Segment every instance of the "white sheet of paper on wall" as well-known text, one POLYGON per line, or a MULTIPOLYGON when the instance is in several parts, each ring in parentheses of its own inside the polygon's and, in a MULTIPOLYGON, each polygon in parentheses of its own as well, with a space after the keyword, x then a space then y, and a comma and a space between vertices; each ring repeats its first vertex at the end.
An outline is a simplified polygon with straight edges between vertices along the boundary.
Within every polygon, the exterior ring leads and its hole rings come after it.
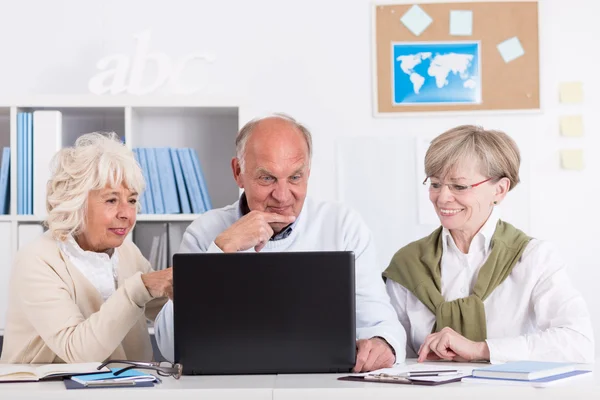
POLYGON ((517 36, 508 39, 497 45, 497 48, 506 64, 524 55, 525 52, 517 36))
POLYGON ((566 116, 562 116, 560 119, 560 132, 562 136, 571 137, 579 137, 583 136, 584 129, 583 128, 583 119, 581 115, 570 115, 566 116))
POLYGON ((414 35, 418 36, 423 33, 428 26, 432 23, 432 19, 422 8, 417 5, 414 5, 402 16, 401 21, 414 35))
POLYGON ((430 145, 431 141, 430 139, 416 137, 416 175, 415 179, 417 196, 418 218, 419 225, 429 225, 438 226, 440 222, 439 219, 429 198, 428 186, 423 184, 423 180, 425 179, 424 170, 424 163, 426 152, 430 145))
POLYGON ((569 170, 584 170, 583 150, 579 149, 563 149, 560 154, 561 156, 561 165, 562 169, 569 170))
POLYGON ((450 35, 457 36, 472 36, 472 21, 473 23, 472 11, 468 10, 451 10, 450 13, 450 35))
POLYGON ((559 93, 559 98, 561 103, 570 104, 583 103, 583 86, 582 82, 564 82, 560 84, 559 93))

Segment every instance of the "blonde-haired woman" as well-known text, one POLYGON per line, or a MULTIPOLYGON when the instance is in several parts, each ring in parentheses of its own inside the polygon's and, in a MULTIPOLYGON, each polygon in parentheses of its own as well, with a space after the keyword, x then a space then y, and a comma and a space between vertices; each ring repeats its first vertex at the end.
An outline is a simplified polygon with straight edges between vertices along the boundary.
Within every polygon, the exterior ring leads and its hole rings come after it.
POLYGON ((149 263, 132 242, 124 240, 134 226, 139 208, 138 199, 145 185, 141 170, 132 153, 115 134, 90 133, 79 137, 74 146, 60 150, 53 160, 54 171, 47 187, 48 232, 17 252, 10 283, 8 309, 4 341, 0 363, 67 363, 101 361, 109 359, 123 359, 147 361, 152 360, 152 349, 146 322, 147 317, 153 320, 172 291, 172 269, 153 273, 149 263))
POLYGON ((571 284, 564 264, 551 244, 530 237, 501 219, 496 207, 519 182, 520 153, 514 141, 503 132, 483 129, 475 126, 460 126, 438 136, 430 145, 425 158, 425 170, 429 184, 429 196, 442 225, 430 235, 399 250, 384 273, 387 289, 396 312, 407 333, 407 355, 418 356, 418 361, 443 359, 458 361, 488 360, 495 362, 531 360, 594 362, 594 341, 591 322, 584 300, 571 284))

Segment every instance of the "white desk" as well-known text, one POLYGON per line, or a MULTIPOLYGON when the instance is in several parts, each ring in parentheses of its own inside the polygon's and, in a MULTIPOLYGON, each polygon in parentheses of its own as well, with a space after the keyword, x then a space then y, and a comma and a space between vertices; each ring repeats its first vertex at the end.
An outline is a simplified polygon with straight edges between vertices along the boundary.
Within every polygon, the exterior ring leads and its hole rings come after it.
MULTIPOLYGON (((163 383, 151 388, 66 390, 61 382, 0 384, 0 399, 34 399, 41 398, 51 400, 65 399, 106 400, 124 399, 131 400, 173 399, 216 400, 243 399, 256 400, 316 400, 320 399, 335 400, 375 399, 380 400, 392 399, 396 400, 427 399, 454 400, 483 399, 487 400, 548 399, 600 399, 600 370, 587 376, 551 387, 538 389, 527 387, 455 383, 433 387, 391 384, 338 381, 336 374, 276 375, 246 376, 227 376, 183 377, 179 380, 164 378, 163 383)), ((457 367, 466 365, 443 363, 443 367, 457 367)), ((432 367, 441 363, 431 363, 432 367)), ((407 364, 414 364, 411 359, 407 364)))

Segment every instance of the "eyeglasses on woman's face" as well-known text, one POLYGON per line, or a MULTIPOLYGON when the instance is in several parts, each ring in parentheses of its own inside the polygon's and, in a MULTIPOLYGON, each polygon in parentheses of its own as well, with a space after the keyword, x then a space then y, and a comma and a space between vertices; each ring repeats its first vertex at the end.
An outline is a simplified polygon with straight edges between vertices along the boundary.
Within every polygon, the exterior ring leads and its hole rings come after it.
POLYGON ((430 181, 429 188, 429 192, 439 192, 442 190, 443 186, 447 186, 452 193, 457 194, 465 193, 474 188, 493 179, 490 177, 483 181, 468 185, 464 184, 452 183, 443 183, 434 178, 433 181, 431 177, 427 177, 423 182, 423 185, 426 185, 428 180, 430 181))

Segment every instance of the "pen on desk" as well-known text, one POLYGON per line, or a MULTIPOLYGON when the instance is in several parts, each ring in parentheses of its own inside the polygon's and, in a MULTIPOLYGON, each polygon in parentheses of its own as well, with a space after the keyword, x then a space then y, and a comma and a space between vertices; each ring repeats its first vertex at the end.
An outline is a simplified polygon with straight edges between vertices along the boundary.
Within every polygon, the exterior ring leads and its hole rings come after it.
POLYGON ((434 376, 438 376, 455 375, 459 373, 458 370, 446 370, 442 371, 409 371, 408 374, 409 377, 419 377, 434 376))

